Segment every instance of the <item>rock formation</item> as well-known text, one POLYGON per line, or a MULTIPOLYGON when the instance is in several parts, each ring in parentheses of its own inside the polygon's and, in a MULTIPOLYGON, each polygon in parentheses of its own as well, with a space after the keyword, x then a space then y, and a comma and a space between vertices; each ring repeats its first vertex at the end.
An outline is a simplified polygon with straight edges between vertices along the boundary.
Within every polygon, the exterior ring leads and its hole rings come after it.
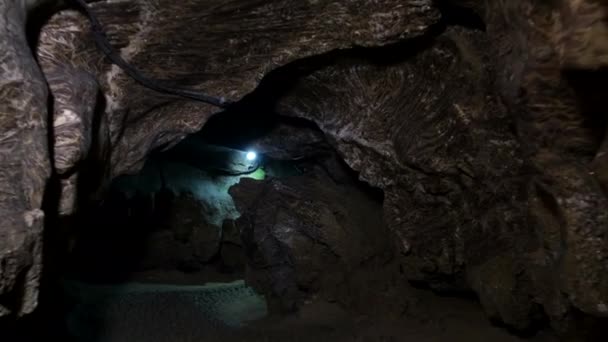
MULTIPOLYGON (((89 4, 123 58, 150 77, 235 101, 239 111, 255 116, 265 111, 312 121, 320 128, 329 144, 361 180, 384 191, 382 215, 390 234, 397 236, 398 262, 408 280, 426 284, 438 291, 474 291, 490 317, 522 331, 547 316, 555 329, 564 333, 575 329, 581 317, 608 317, 608 153, 606 112, 601 102, 608 82, 608 5, 604 0, 514 1, 424 0, 268 1, 192 0, 184 1, 102 0, 89 4)), ((41 272, 43 235, 53 218, 73 215, 81 202, 100 195, 113 178, 138 171, 151 151, 168 148, 199 129, 219 110, 205 104, 154 92, 133 81, 95 47, 86 17, 69 6, 33 8, 34 1, 4 0, 0 4, 0 214, 0 316, 30 314, 36 307, 41 272)), ((278 190, 267 201, 280 201, 282 196, 296 196, 296 201, 305 201, 317 184, 303 185, 271 181, 260 187, 278 190)), ((300 142, 277 149, 259 140, 274 155, 292 155, 300 142)), ((301 215, 297 209, 281 219, 291 222, 301 215)), ((244 205, 245 217, 261 213, 244 205)), ((244 183, 254 193, 263 190, 244 183)))

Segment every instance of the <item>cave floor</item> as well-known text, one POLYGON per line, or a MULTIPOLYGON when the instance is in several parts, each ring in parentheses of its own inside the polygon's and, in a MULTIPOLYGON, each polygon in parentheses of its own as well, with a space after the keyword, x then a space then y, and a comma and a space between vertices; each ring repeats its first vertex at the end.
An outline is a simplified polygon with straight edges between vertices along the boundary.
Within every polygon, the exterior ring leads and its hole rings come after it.
POLYGON ((486 341, 501 342, 530 340, 531 341, 558 341, 553 336, 543 333, 526 339, 515 336, 500 328, 490 325, 479 308, 463 300, 455 299, 442 304, 434 314, 416 317, 408 316, 398 318, 358 315, 353 315, 343 311, 337 305, 323 302, 312 303, 302 309, 297 316, 277 318, 268 317, 258 322, 256 326, 250 328, 254 333, 255 338, 239 340, 244 341, 366 341, 372 342, 405 341, 486 341))
MULTIPOLYGON (((175 274, 151 273, 137 274, 138 283, 129 283, 74 289, 73 283, 71 291, 92 298, 87 305, 80 305, 77 321, 80 336, 76 341, 104 342, 257 341, 466 341, 557 341, 551 334, 541 333, 525 339, 511 334, 504 329, 491 325, 478 304, 468 299, 448 297, 439 297, 425 290, 416 290, 417 302, 414 309, 399 315, 390 314, 369 316, 345 311, 337 304, 314 299, 306 303, 298 313, 287 315, 266 315, 266 303, 241 281, 235 281, 217 276, 212 280, 228 281, 204 286, 190 284, 200 281, 200 275, 175 277, 175 274), (171 286, 162 283, 167 279, 173 279, 171 286)), ((70 325, 75 324, 72 317, 70 325)))

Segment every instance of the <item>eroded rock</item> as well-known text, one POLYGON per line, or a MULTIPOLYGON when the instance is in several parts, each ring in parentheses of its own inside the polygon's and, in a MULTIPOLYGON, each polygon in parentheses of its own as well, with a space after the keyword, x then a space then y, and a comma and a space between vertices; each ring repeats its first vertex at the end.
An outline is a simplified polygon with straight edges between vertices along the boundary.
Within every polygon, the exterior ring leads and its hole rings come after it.
MULTIPOLYGON (((297 59, 351 46, 377 46, 420 35, 439 19, 439 14, 430 1, 352 1, 274 2, 270 4, 254 1, 234 3, 217 3, 204 0, 192 0, 177 5, 166 1, 100 1, 89 4, 106 29, 111 43, 121 51, 123 57, 147 75, 176 84, 197 88, 216 96, 237 100, 253 90, 265 74, 274 69, 297 59)), ((105 117, 108 124, 107 143, 111 148, 111 167, 108 178, 136 170, 141 167, 148 152, 154 148, 176 142, 186 134, 196 132, 216 110, 208 105, 161 95, 134 82, 117 67, 105 64, 101 54, 90 49, 90 40, 85 18, 68 11, 62 11, 56 15, 43 27, 42 44, 59 43, 62 55, 70 55, 74 51, 80 51, 79 58, 72 58, 72 65, 94 70, 105 95, 105 117)), ((51 55, 56 59, 62 59, 61 55, 51 55)))
MULTIPOLYGON (((361 179, 385 191, 383 215, 391 231, 398 236, 402 266, 408 279, 427 283, 436 289, 475 290, 489 315, 521 330, 533 323, 541 307, 558 330, 569 325, 578 312, 593 317, 607 315, 606 244, 606 122, 601 89, 606 86, 606 63, 606 4, 599 0, 528 1, 413 0, 409 1, 220 1, 194 0, 182 2, 134 1, 97 1, 91 5, 105 27, 110 41, 124 57, 148 75, 237 101, 255 89, 264 76, 290 63, 321 55, 321 63, 294 77, 295 88, 275 88, 279 113, 315 121, 349 166, 359 172, 361 179), (469 9, 483 21, 485 32, 439 26, 438 3, 447 17, 446 3, 469 9), (372 48, 399 42, 387 49, 372 48)), ((41 208, 45 185, 54 164, 61 186, 60 214, 71 214, 77 207, 76 195, 85 159, 93 159, 100 177, 87 178, 91 192, 120 174, 138 171, 151 150, 170 146, 187 134, 198 130, 216 110, 206 105, 160 95, 135 83, 99 53, 89 35, 87 19, 73 10, 60 10, 44 24, 36 46, 28 46, 25 31, 26 7, 22 1, 11 0, 0 3, 1 98, 12 100, 0 103, 0 215, 4 218, 0 233, 0 315, 21 315, 35 309, 39 274, 43 216, 41 208), (53 118, 47 120, 48 89, 53 97, 53 118), (33 56, 37 55, 49 90, 33 56), (51 134, 46 122, 52 122, 56 132, 51 134)), ((302 222, 313 222, 334 233, 340 224, 324 204, 340 190, 318 190, 327 180, 307 180, 309 188, 278 179, 259 185, 243 184, 265 201, 284 203, 284 197, 303 204, 278 214, 247 206, 248 217, 260 217, 260 227, 252 227, 289 247, 304 269, 321 267, 303 257, 299 249, 327 254, 341 265, 351 259, 320 244, 309 247, 302 222), (266 218, 271 216, 293 228, 299 238, 288 242, 266 218), (258 187, 278 190, 275 195, 261 191, 258 187)), ((272 289, 290 303, 293 285, 320 286, 309 279, 299 279, 288 266, 276 275, 286 287, 272 289)), ((265 151, 280 158, 298 157, 291 146, 265 151)), ((332 237, 322 236, 319 241, 333 245, 332 237)), ((267 258, 275 248, 273 244, 261 254, 267 258)), ((281 141, 280 133, 270 141, 281 141)))
POLYGON ((248 260, 247 280, 265 294, 278 309, 290 311, 296 309, 307 299, 318 296, 326 300, 351 306, 382 297, 372 289, 376 282, 384 285, 391 279, 385 277, 383 266, 393 259, 393 247, 390 237, 384 226, 380 204, 352 184, 338 184, 320 172, 319 177, 303 176, 276 178, 261 182, 248 179, 244 179, 230 190, 242 215, 236 222, 241 232, 248 260), (368 292, 361 291, 359 296, 350 296, 361 287, 367 287, 368 292), (365 273, 367 281, 359 276, 365 273))
POLYGON ((42 241, 44 214, 41 209, 46 184, 51 170, 48 144, 47 125, 47 90, 44 79, 27 43, 26 34, 26 9, 22 1, 10 0, 0 2, 0 214, 2 221, 0 225, 0 317, 8 315, 20 316, 31 312, 37 307, 42 264, 42 241))
MULTIPOLYGON (((384 52, 392 58, 365 59, 354 54, 339 56, 328 65, 299 80, 291 91, 277 102, 279 113, 313 120, 352 168, 360 172, 359 178, 385 191, 384 216, 389 226, 400 238, 403 263, 408 279, 427 283, 438 290, 475 290, 490 315, 518 329, 525 329, 541 316, 538 305, 558 324, 570 306, 602 317, 606 281, 596 278, 605 271, 591 271, 597 276, 583 277, 581 269, 604 270, 605 225, 603 212, 606 208, 605 197, 593 175, 578 163, 589 161, 599 142, 584 125, 586 110, 577 105, 573 89, 561 83, 560 63, 541 66, 530 60, 524 66, 529 72, 525 77, 502 79, 504 70, 495 67, 496 53, 509 45, 522 43, 514 39, 490 41, 498 32, 485 33, 449 27, 444 33, 426 45, 395 46, 384 52), (558 273, 566 278, 562 281, 546 277, 556 271, 535 267, 549 257, 538 250, 550 239, 550 254, 570 260, 565 268, 558 273), (539 177, 552 179, 546 185, 556 209, 536 206, 533 193, 526 192, 539 177), (552 219, 529 221, 528 212, 534 216, 537 211, 556 210, 552 219), (588 232, 596 237, 581 238, 581 223, 588 232), (510 91, 519 87, 517 82, 529 92, 524 94, 510 91), (564 115, 556 116, 548 108, 559 108, 564 115), (407 54, 408 48, 417 48, 418 54, 407 54), (555 82, 555 88, 547 88, 547 82, 555 82), (575 178, 581 180, 579 185, 571 185, 575 178)), ((509 72, 520 70, 520 65, 511 59, 509 72)))

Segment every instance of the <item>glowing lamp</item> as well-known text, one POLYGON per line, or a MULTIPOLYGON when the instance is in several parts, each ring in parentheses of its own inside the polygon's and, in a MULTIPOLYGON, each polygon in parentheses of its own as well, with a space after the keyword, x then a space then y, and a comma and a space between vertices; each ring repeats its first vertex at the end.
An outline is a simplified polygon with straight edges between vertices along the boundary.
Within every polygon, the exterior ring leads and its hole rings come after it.
POLYGON ((247 151, 246 158, 248 161, 252 161, 256 159, 257 158, 257 154, 255 152, 251 151, 249 151, 248 153, 247 151))

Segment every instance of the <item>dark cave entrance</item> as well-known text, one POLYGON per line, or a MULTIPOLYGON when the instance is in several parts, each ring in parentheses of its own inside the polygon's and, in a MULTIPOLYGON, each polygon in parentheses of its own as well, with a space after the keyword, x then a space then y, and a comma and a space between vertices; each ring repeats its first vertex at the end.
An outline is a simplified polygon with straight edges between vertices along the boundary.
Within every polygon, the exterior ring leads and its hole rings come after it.
MULTIPOLYGON (((275 115, 247 115, 236 111, 221 113, 211 118, 201 131, 187 137, 175 146, 152 153, 140 173, 121 176, 112 182, 102 200, 89 203, 79 215, 81 225, 86 228, 70 242, 71 260, 69 272, 87 281, 102 283, 120 282, 143 276, 151 270, 170 270, 188 274, 207 273, 209 281, 241 279, 243 274, 246 258, 243 250, 233 250, 239 238, 233 230, 233 223, 240 215, 228 190, 244 179, 260 181, 275 178, 298 177, 316 177, 321 173, 338 183, 356 187, 380 205, 383 200, 383 192, 357 180, 357 173, 343 162, 315 124, 306 120, 275 115), (249 162, 244 155, 249 151, 255 151, 257 160, 249 162), (207 246, 196 248, 188 243, 207 246), (164 251, 162 256, 156 255, 155 251, 164 251)), ((194 281, 208 279, 204 276, 194 281)))
MULTIPOLYGON (((601 114, 601 84, 607 70, 581 70, 553 62, 549 49, 542 49, 544 39, 525 34, 529 28, 546 26, 533 7, 523 17, 535 25, 521 25, 513 6, 437 0, 430 3, 441 14, 416 35, 400 42, 346 45, 325 52, 314 51, 268 73, 268 66, 254 76, 266 75, 255 91, 206 123, 202 130, 179 143, 151 152, 141 173, 119 177, 97 197, 110 155, 124 162, 131 154, 103 151, 104 155, 92 156, 67 173, 55 172, 45 190, 44 261, 39 309, 16 324, 29 338, 7 336, 9 340, 43 340, 50 336, 69 341, 161 341, 214 340, 282 341, 295 336, 297 340, 518 340, 522 333, 543 340, 554 340, 543 329, 589 330, 602 336, 602 319, 587 316, 591 310, 578 309, 586 291, 562 289, 554 275, 569 274, 550 263, 551 256, 573 254, 570 242, 553 243, 553 217, 563 216, 554 196, 571 185, 551 174, 553 166, 537 172, 551 181, 533 187, 532 198, 546 203, 530 208, 516 178, 522 175, 498 170, 520 168, 510 160, 535 161, 517 150, 544 144, 561 148, 565 155, 590 162, 599 179, 606 121, 601 114), (518 125, 536 96, 577 102, 581 132, 575 144, 535 136, 536 125, 518 125), (362 141, 345 141, 332 128, 348 129, 356 113, 380 103, 390 97, 358 125, 372 133, 374 120, 382 123, 374 143, 397 147, 389 166, 382 162, 366 166, 352 161, 373 158, 346 150, 362 141), (56 211, 63 180, 80 173, 79 196, 97 198, 79 203, 77 215, 67 217, 56 211), (520 66, 542 75, 553 67, 562 73, 544 93, 519 78, 520 66), (385 179, 367 177, 388 192, 369 186, 342 160, 341 153, 361 171, 387 171, 385 179), (347 102, 341 111, 308 104, 332 105, 350 96, 364 100, 347 102), (441 144, 447 148, 430 148, 452 132, 456 133, 441 144), (323 130, 310 121, 288 116, 301 115, 318 121, 323 130), (392 131, 395 122, 415 129, 392 131), (540 212, 530 225, 527 210, 540 212), (573 94, 561 93, 561 83, 567 83, 573 94), (241 324, 253 320, 260 324, 252 329, 241 324), (340 116, 347 119, 329 129, 340 116), (355 76, 357 87, 347 84, 355 76), (481 148, 489 142, 499 147, 481 148), (537 43, 541 48, 526 54, 537 43)), ((55 4, 46 3, 28 14, 27 39, 35 58, 48 13, 60 10, 55 4)), ((174 83, 203 84, 206 77, 232 78, 231 70, 211 72, 199 65, 213 65, 214 55, 195 56, 193 75, 179 71, 174 83)), ((18 296, 30 300, 28 279, 19 276, 14 289, 3 284, 2 304, 21 312, 18 296)), ((156 74, 147 62, 172 52, 170 65, 181 63, 180 54, 148 44, 150 55, 143 59, 131 50, 128 60, 156 74)), ((105 89, 99 92, 91 132, 97 132, 104 114, 122 117, 122 113, 104 110, 105 89)), ((280 36, 251 41, 252 52, 259 40, 274 55, 280 36)), ((110 30, 107 44, 122 48, 121 31, 110 30)), ((47 111, 54 114, 56 101, 50 77, 45 73, 51 91, 47 111)), ((563 128, 561 118, 547 125, 552 136, 563 128)), ((553 34, 578 20, 564 14, 564 27, 545 29, 553 34)), ((172 38, 187 37, 196 30, 181 30, 172 38)), ((38 271, 24 255, 25 271, 38 271)), ((125 108, 145 110, 145 106, 125 102, 125 108)), ((53 145, 56 134, 50 127, 47 141, 53 145)), ((93 136, 91 151, 102 150, 93 136)), ((156 89, 175 95, 179 93, 158 85, 156 89)), ((223 96, 227 89, 204 89, 223 96)), ((123 123, 140 123, 127 114, 123 123)), ((252 89, 230 92, 235 98, 252 89)), ((571 173, 587 180, 587 171, 571 173)), ((363 137, 366 131, 354 131, 353 137, 363 137)), ((143 84, 155 90, 153 79, 143 84)), ((118 79, 109 74, 107 86, 118 79)), ((94 27, 97 42, 104 39, 94 27)), ((234 73, 244 73, 235 62, 234 73)), ((603 301, 596 311, 606 312, 603 301)))
MULTIPOLYGON (((90 204, 79 214, 79 233, 72 238, 63 289, 65 295, 66 331, 77 340, 121 340, 138 320, 126 319, 130 324, 115 323, 125 319, 118 313, 131 306, 134 311, 130 318, 149 315, 137 311, 140 306, 153 311, 158 305, 181 318, 183 330, 200 338, 209 338, 211 332, 239 326, 245 321, 262 318, 273 313, 295 312, 303 302, 320 293, 329 292, 334 296, 344 280, 327 280, 322 272, 327 271, 339 273, 345 258, 333 248, 355 249, 369 243, 369 250, 361 253, 361 259, 373 255, 372 264, 383 264, 389 257, 391 250, 376 252, 390 245, 385 232, 374 231, 381 226, 383 193, 357 180, 357 173, 348 168, 315 125, 308 121, 274 115, 251 115, 237 111, 227 111, 212 118, 199 133, 189 136, 175 146, 152 154, 139 174, 120 177, 112 183, 102 200, 90 204), (267 245, 255 230, 246 230, 252 216, 263 221, 276 219, 281 215, 259 213, 269 209, 272 213, 280 202, 288 206, 313 205, 309 209, 343 201, 350 203, 344 207, 335 207, 331 213, 343 218, 351 215, 367 223, 367 232, 353 231, 355 243, 328 240, 323 231, 305 232, 308 222, 291 223, 300 218, 306 220, 316 216, 304 211, 279 223, 276 227, 268 227, 273 244, 267 245), (249 196, 259 192, 263 183, 293 187, 298 195, 284 194, 260 198, 254 210, 236 202, 247 202, 249 196), (306 239, 290 246, 289 237, 280 236, 282 227, 290 224, 295 231, 294 239, 306 239), (257 151, 256 161, 247 161, 246 151, 257 151), (201 327, 194 327, 191 320, 203 320, 201 327), (232 187, 243 188, 234 199, 232 187), (311 267, 301 271, 296 267, 311 267)), ((170 333, 159 328, 158 335, 138 334, 155 340, 170 333)), ((350 293, 337 300, 344 304, 353 299, 350 293)), ((339 223, 331 222, 332 229, 338 229, 339 223)))

